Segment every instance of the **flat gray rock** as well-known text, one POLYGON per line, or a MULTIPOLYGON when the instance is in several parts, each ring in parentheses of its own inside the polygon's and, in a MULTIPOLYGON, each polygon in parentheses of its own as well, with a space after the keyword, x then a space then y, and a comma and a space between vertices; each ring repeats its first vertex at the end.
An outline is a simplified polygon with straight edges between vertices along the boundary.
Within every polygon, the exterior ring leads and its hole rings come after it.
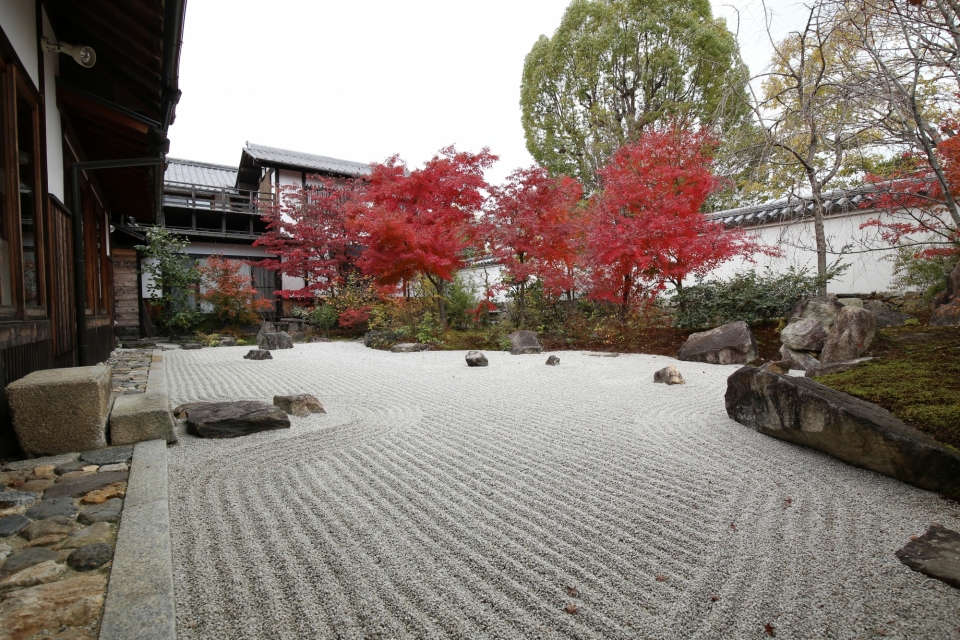
POLYGON ((212 402, 195 405, 185 410, 188 430, 193 434, 205 438, 231 438, 269 430, 289 428, 290 423, 286 413, 279 407, 257 401, 240 401, 236 402, 212 402))
POLYGON ((620 353, 616 352, 587 352, 585 355, 593 357, 600 357, 615 358, 620 356, 620 353))
POLYGON ((65 497, 67 496, 77 498, 82 496, 91 491, 105 487, 109 485, 127 480, 129 472, 106 472, 104 473, 96 473, 58 483, 46 491, 44 495, 46 499, 65 497))
POLYGON ((881 473, 928 490, 960 489, 960 454, 947 448, 929 436, 905 424, 883 408, 820 384, 810 378, 776 374, 753 367, 741 367, 729 377, 725 397, 726 411, 731 418, 764 434, 817 449, 854 465, 881 473))
POLYGON ((123 500, 119 498, 111 498, 102 504, 92 506, 83 510, 78 517, 78 521, 83 524, 89 525, 101 522, 115 523, 119 521, 123 506, 123 500))
POLYGON ((810 353, 802 351, 798 351, 791 349, 785 345, 781 345, 780 351, 781 361, 789 363, 789 368, 792 369, 805 371, 820 364, 820 362, 815 356, 810 353))
POLYGON ((30 505, 36 502, 39 498, 39 494, 34 492, 11 490, 0 492, 0 508, 7 508, 30 505))
POLYGON ((109 544, 101 542, 78 548, 69 555, 67 559, 67 564, 74 569, 78 571, 89 571, 97 568, 110 561, 113 557, 114 551, 113 547, 109 544))
POLYGON ((59 553, 43 547, 30 547, 17 552, 9 556, 0 568, 0 574, 11 574, 34 565, 59 558, 59 553))
POLYGON ((883 309, 869 308, 870 311, 874 317, 879 328, 894 327, 903 326, 909 320, 913 319, 913 316, 903 313, 894 311, 884 308, 883 309))
POLYGON ((19 536, 29 541, 49 535, 70 535, 74 533, 76 523, 72 519, 60 516, 55 516, 45 519, 33 522, 21 531, 19 536))
POLYGON ((63 497, 46 499, 35 504, 26 511, 24 515, 34 520, 41 520, 56 516, 71 518, 77 517, 80 509, 75 505, 73 497, 65 496, 63 497))
POLYGON ((0 519, 0 537, 9 537, 19 533, 31 524, 31 520, 22 515, 10 515, 0 519))
POLYGON ((515 355, 530 354, 540 354, 542 351, 537 332, 529 330, 519 330, 508 335, 511 344, 510 353, 515 355))
POLYGON ((186 350, 197 350, 202 349, 202 345, 198 343, 186 343, 181 346, 181 349, 186 350))
POLYGON ((49 456, 18 461, 7 463, 3 468, 4 471, 14 471, 31 470, 38 466, 52 465, 57 466, 72 462, 78 460, 80 454, 76 452, 53 456, 49 456))
POLYGON ((55 474, 59 476, 72 472, 81 471, 85 467, 90 465, 92 463, 77 460, 79 461, 70 462, 60 465, 55 468, 55 474))
POLYGON ((897 559, 912 569, 933 578, 940 580, 953 587, 960 588, 960 533, 946 528, 938 524, 932 524, 922 536, 912 541, 896 552, 897 559))
POLYGON ((430 345, 418 343, 399 343, 394 345, 390 348, 390 352, 395 353, 410 353, 426 351, 430 349, 430 345))
POLYGON ((745 364, 757 359, 757 343, 756 339, 745 322, 739 321, 726 324, 708 331, 691 334, 679 351, 677 358, 682 361, 692 361, 716 364, 745 364))
POLYGON ((825 363, 821 363, 807 369, 805 373, 806 377, 813 377, 843 372, 851 370, 866 362, 873 360, 875 358, 867 357, 845 362, 825 363))
POLYGON ((132 458, 133 450, 132 445, 125 446, 113 447, 85 452, 81 454, 80 459, 91 464, 101 465, 114 464, 122 462, 127 462, 132 458))

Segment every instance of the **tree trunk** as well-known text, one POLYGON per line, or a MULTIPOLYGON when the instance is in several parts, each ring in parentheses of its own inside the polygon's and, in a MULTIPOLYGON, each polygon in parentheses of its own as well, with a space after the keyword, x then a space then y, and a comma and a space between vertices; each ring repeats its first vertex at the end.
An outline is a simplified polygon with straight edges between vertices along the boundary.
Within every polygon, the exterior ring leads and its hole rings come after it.
POLYGON ((437 301, 439 318, 441 331, 446 331, 447 327, 447 320, 445 302, 444 292, 446 281, 439 277, 427 274, 428 279, 434 287, 437 293, 437 301))
POLYGON ((518 309, 518 328, 524 328, 525 322, 525 290, 526 278, 519 284, 518 309))
POLYGON ((807 174, 814 202, 814 225, 817 259, 817 271, 820 282, 817 292, 819 296, 827 296, 827 250, 824 223, 824 216, 822 192, 822 186, 814 174, 808 170, 807 174))

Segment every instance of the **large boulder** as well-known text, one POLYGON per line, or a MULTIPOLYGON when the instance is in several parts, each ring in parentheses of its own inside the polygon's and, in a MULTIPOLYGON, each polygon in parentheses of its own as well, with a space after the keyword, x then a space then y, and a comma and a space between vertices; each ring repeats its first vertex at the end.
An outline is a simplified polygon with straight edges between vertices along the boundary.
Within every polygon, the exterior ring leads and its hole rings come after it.
POLYGON ((820 384, 809 378, 781 375, 751 367, 742 367, 729 377, 725 400, 727 412, 731 418, 764 434, 820 450, 856 466, 873 470, 928 490, 951 489, 960 485, 960 454, 945 447, 926 434, 910 427, 882 408, 820 384))
POLYGON ((836 322, 831 327, 819 359, 821 363, 844 362, 860 358, 867 350, 875 337, 877 328, 876 321, 873 314, 867 309, 852 307, 844 307, 838 315, 836 322))
POLYGON ((525 330, 519 330, 508 335, 511 344, 510 353, 515 355, 524 354, 539 354, 543 351, 538 340, 538 336, 535 331, 525 330))
POLYGON ((112 445, 127 445, 157 439, 162 439, 169 443, 176 442, 175 423, 169 407, 167 395, 164 393, 148 392, 143 394, 129 395, 122 395, 117 398, 110 416, 110 440, 112 445))
POLYGON ((827 331, 833 325, 844 306, 835 299, 824 297, 816 297, 799 301, 790 312, 788 320, 791 322, 802 319, 811 318, 819 321, 827 331))
POLYGON ((259 401, 239 401, 231 402, 192 403, 185 411, 188 432, 203 438, 231 438, 269 430, 289 428, 290 422, 285 411, 279 407, 259 401))
POLYGON ((6 387, 6 394, 12 416, 12 423, 21 447, 28 458, 94 449, 106 446, 106 429, 112 398, 111 367, 107 365, 40 370, 13 382, 6 387))
POLYGON ((827 331, 821 322, 815 318, 800 318, 787 325, 781 332, 781 342, 790 349, 800 351, 819 351, 823 348, 827 335, 827 331))
POLYGON ((293 344, 292 337, 287 333, 282 331, 273 333, 264 333, 258 334, 257 344, 260 349, 265 350, 293 349, 293 344))
POLYGON ((820 364, 819 360, 812 354, 807 352, 793 350, 782 344, 780 350, 781 362, 789 362, 789 368, 804 371, 820 364))
POLYGON ((679 360, 703 362, 715 364, 745 364, 757 359, 757 342, 748 325, 743 320, 724 325, 708 331, 691 334, 681 348, 677 356, 679 360))

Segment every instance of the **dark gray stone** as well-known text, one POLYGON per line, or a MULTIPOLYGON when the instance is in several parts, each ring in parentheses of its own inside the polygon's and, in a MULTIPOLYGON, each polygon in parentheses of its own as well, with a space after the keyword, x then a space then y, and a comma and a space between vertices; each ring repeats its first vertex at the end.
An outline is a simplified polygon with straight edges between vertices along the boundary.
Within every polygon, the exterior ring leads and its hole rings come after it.
POLYGON ((929 436, 907 425, 882 408, 820 384, 809 378, 779 375, 752 367, 741 367, 729 377, 725 399, 727 413, 731 418, 764 434, 820 450, 851 464, 878 472, 928 490, 960 489, 960 455, 937 442, 929 436))
POLYGON ((219 339, 219 345, 224 347, 233 346, 237 346, 237 342, 235 338, 231 336, 225 336, 219 339))
POLYGON ((739 321, 723 325, 709 331, 691 334, 679 351, 678 359, 682 361, 692 361, 716 364, 745 364, 757 359, 757 341, 746 322, 739 321))
POLYGON ((75 518, 79 512, 79 508, 74 503, 73 497, 65 496, 65 497, 45 499, 29 508, 25 513, 26 517, 36 520, 41 520, 56 516, 60 516, 68 518, 75 518))
POLYGON ((77 571, 89 571, 98 568, 108 562, 113 558, 114 550, 110 544, 101 542, 78 548, 69 555, 67 559, 67 564, 77 571))
POLYGON ((484 367, 489 365, 488 360, 482 352, 475 350, 467 351, 465 358, 466 362, 469 367, 484 367))
POLYGON ((330 342, 330 339, 322 336, 311 336, 308 340, 309 343, 326 343, 330 342))
POLYGON ((249 351, 244 357, 244 359, 253 360, 268 360, 273 359, 272 353, 268 350, 258 348, 249 351))
POLYGON ((92 464, 101 465, 115 464, 123 462, 127 462, 132 458, 133 450, 133 445, 113 447, 81 453, 80 460, 92 464))
POLYGON ((237 402, 213 402, 200 404, 186 409, 186 417, 188 430, 195 435, 206 438, 232 438, 262 431, 289 428, 290 424, 287 415, 281 408, 258 401, 239 401, 237 402))
POLYGON ((843 372, 848 371, 875 358, 867 357, 851 361, 832 363, 822 363, 814 366, 806 370, 805 377, 813 377, 843 372))
POLYGON ((58 498, 67 496, 77 498, 97 489, 100 489, 109 485, 127 480, 129 472, 104 472, 89 475, 61 482, 46 491, 44 495, 46 499, 58 498))
POLYGON ((363 342, 366 347, 382 350, 387 350, 392 346, 402 341, 406 338, 406 334, 401 332, 391 331, 379 331, 373 330, 367 332, 363 338, 363 342))
POLYGON ((560 359, 555 355, 550 355, 546 361, 546 365, 551 366, 558 366, 560 363, 560 359))
POLYGON ((430 344, 414 343, 399 343, 394 345, 390 348, 390 352, 395 353, 410 353, 426 351, 430 349, 430 344))
POLYGON ((827 335, 827 331, 819 320, 812 318, 800 318, 787 325, 780 333, 782 343, 790 349, 801 351, 819 351, 823 348, 827 335))
POLYGON ((8 557, 0 569, 0 574, 11 574, 21 570, 49 560, 57 560, 59 557, 59 553, 43 547, 30 547, 17 552, 8 557))
POLYGON ((315 413, 327 413, 322 405, 315 396, 308 394, 292 394, 294 395, 274 396, 273 403, 276 406, 281 408, 287 414, 301 417, 305 417, 315 413))
POLYGON ((845 362, 860 358, 869 348, 876 334, 877 325, 873 314, 867 309, 852 307, 844 307, 838 315, 837 320, 830 329, 819 359, 821 363, 845 362))
POLYGON ((664 383, 668 385, 685 384, 685 381, 682 377, 681 373, 677 367, 670 365, 654 373, 654 383, 664 383))
POLYGON ((293 348, 292 337, 287 333, 282 331, 274 333, 260 333, 257 338, 257 343, 260 349, 270 350, 289 349, 293 348))
POLYGON ((820 364, 819 360, 811 354, 806 352, 789 349, 786 345, 782 345, 779 352, 781 357, 781 362, 789 362, 790 369, 802 370, 806 370, 820 364))
POLYGON ((938 524, 932 524, 923 535, 912 541, 896 552, 897 559, 913 570, 942 581, 955 588, 960 588, 960 533, 946 528, 938 524))
POLYGON ((28 518, 22 515, 11 515, 1 518, 0 519, 0 537, 8 537, 17 534, 28 526, 32 522, 28 518))
POLYGON ((84 461, 76 461, 68 463, 56 467, 55 472, 58 476, 73 472, 82 470, 84 466, 89 466, 91 463, 84 461))
POLYGON ((118 522, 123 506, 123 500, 119 498, 111 498, 102 504, 92 506, 83 510, 79 515, 78 520, 81 524, 89 525, 101 522, 115 523, 118 522))
POLYGON ((39 494, 34 492, 9 490, 0 492, 0 508, 7 508, 30 505, 39 500, 39 494))
POLYGON ((197 350, 202 349, 202 345, 198 343, 186 343, 181 346, 181 349, 186 350, 197 350))
POLYGON ((836 320, 838 315, 844 306, 835 299, 824 297, 819 297, 802 300, 795 305, 788 318, 789 322, 805 318, 812 318, 818 320, 826 330, 830 329, 836 320))
POLYGON ((877 327, 882 328, 903 326, 906 322, 914 317, 907 314, 894 311, 884 308, 880 309, 876 308, 869 308, 876 321, 877 327))
POLYGON ((508 335, 511 344, 510 353, 515 355, 528 354, 539 354, 543 351, 538 340, 537 332, 528 330, 519 330, 508 335))
POLYGON ((584 355, 595 357, 615 358, 620 356, 620 352, 589 352, 584 355))

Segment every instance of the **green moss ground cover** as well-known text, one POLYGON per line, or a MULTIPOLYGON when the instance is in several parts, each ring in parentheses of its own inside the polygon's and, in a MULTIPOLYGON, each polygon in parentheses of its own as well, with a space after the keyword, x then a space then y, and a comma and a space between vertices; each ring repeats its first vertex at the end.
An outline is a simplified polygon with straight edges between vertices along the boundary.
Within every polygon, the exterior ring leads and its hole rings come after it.
POLYGON ((848 372, 818 377, 818 382, 882 406, 908 424, 930 435, 942 443, 960 449, 960 327, 918 327, 914 326, 880 330, 870 353, 877 359, 848 372))

